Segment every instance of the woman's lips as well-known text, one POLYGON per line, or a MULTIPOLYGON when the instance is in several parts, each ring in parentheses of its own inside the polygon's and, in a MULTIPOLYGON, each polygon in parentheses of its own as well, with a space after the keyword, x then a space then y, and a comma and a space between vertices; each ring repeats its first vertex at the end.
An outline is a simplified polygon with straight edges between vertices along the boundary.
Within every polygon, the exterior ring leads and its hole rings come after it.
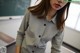
POLYGON ((58 4, 54 4, 55 7, 58 8, 62 6, 58 4))

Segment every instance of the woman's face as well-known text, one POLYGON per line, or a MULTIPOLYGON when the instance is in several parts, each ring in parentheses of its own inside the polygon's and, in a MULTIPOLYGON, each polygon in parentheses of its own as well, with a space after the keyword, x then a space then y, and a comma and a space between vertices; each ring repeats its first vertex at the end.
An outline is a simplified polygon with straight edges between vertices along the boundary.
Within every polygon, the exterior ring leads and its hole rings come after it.
POLYGON ((52 9, 57 10, 58 10, 65 6, 68 2, 64 0, 50 0, 50 4, 52 9))

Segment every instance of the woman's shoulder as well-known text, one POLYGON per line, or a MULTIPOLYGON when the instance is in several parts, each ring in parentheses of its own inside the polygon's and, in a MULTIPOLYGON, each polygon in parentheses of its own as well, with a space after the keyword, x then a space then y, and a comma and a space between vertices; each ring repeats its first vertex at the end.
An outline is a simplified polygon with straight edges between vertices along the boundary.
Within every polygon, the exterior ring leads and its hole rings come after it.
POLYGON ((25 16, 35 16, 29 11, 31 10, 26 9, 25 16))

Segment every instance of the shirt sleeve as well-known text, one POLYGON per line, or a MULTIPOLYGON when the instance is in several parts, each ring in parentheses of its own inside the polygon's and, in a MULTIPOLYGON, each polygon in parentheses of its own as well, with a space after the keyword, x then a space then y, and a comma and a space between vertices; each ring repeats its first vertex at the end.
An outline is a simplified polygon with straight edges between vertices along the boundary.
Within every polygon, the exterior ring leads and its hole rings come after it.
POLYGON ((59 32, 52 38, 51 43, 52 45, 51 49, 51 53, 60 53, 62 51, 60 51, 63 41, 63 39, 64 33, 61 31, 59 32))
POLYGON ((16 45, 20 46, 18 45, 21 45, 23 38, 25 34, 25 30, 27 29, 29 24, 28 25, 29 19, 29 13, 28 9, 27 9, 22 21, 18 31, 17 33, 16 44, 16 45))

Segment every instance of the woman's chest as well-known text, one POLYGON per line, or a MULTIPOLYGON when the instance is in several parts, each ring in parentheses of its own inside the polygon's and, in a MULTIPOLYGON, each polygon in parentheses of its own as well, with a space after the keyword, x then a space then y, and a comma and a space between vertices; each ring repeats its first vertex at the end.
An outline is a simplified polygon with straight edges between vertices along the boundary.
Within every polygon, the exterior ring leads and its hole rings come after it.
POLYGON ((48 38, 50 38, 55 35, 58 31, 56 27, 56 24, 53 24, 52 22, 42 19, 38 19, 38 18, 34 16, 30 16, 29 23, 29 27, 30 31, 36 35, 36 36, 39 35, 40 35, 44 38, 50 37, 48 38))

